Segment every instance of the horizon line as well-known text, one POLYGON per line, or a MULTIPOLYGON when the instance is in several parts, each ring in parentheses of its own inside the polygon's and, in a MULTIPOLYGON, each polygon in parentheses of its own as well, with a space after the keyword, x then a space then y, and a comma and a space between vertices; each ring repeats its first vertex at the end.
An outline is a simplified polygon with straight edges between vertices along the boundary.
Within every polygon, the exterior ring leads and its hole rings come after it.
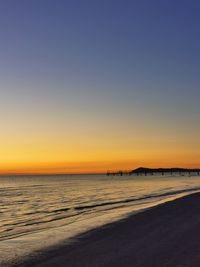
POLYGON ((57 175, 102 175, 106 174, 105 175, 110 172, 111 173, 124 172, 130 172, 136 170, 140 168, 149 169, 179 169, 196 170, 200 170, 200 167, 195 167, 191 168, 185 167, 141 167, 141 166, 133 169, 127 170, 117 169, 119 170, 108 170, 100 172, 54 172, 32 172, 9 172, 1 173, 0 171, 0 177, 7 176, 45 176, 52 175, 50 176, 57 175))

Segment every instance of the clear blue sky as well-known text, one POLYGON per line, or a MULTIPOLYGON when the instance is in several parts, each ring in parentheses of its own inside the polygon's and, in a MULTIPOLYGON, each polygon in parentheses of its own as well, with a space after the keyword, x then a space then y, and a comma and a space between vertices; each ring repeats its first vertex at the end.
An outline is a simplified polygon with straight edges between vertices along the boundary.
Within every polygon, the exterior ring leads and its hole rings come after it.
POLYGON ((200 82, 200 16, 200 1, 151 1, 103 0, 99 1, 29 0, 1 0, 0 7, 0 116, 2 125, 1 138, 2 145, 7 153, 0 154, 0 159, 11 168, 12 162, 21 163, 25 161, 25 155, 29 155, 27 163, 37 164, 37 158, 45 162, 45 153, 60 156, 50 157, 48 162, 84 162, 84 156, 79 156, 77 145, 83 150, 88 149, 87 161, 106 161, 115 162, 122 161, 134 163, 155 164, 158 159, 164 155, 164 149, 168 154, 162 163, 171 164, 169 157, 180 157, 180 163, 187 164, 181 159, 189 157, 189 163, 198 165, 200 158, 199 146, 200 82), (50 151, 45 150, 48 145, 51 147, 50 151), (23 154, 18 153, 19 148, 23 150, 23 154), (151 163, 151 152, 154 156, 151 163))

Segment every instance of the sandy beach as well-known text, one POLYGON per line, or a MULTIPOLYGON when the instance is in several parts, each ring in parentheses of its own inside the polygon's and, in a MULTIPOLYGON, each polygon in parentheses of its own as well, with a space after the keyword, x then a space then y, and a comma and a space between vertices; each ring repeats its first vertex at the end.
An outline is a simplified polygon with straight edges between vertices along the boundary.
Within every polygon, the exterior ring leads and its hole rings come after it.
POLYGON ((185 266, 200 266, 200 204, 200 193, 196 193, 183 197, 152 208, 144 212, 133 215, 126 219, 105 226, 77 237, 74 242, 70 244, 50 249, 39 256, 17 265, 21 267, 34 267, 67 266, 71 267, 90 266, 95 267, 106 266, 114 266, 155 267, 168 266, 172 267, 185 266))

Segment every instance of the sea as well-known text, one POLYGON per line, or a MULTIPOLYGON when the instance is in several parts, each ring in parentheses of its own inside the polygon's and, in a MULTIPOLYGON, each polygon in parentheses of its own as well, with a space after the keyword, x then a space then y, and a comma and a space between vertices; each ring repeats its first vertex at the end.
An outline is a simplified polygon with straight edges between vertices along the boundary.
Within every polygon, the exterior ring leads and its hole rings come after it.
POLYGON ((136 176, 137 175, 125 176, 87 175, 57 175, 35 176, 12 176, 0 177, 0 266, 10 266, 25 259, 27 257, 34 256, 44 250, 63 244, 73 242, 78 235, 115 221, 123 219, 135 213, 140 212, 167 201, 195 192, 200 191, 200 176, 196 175, 192 176, 186 174, 170 176, 172 175, 136 176))

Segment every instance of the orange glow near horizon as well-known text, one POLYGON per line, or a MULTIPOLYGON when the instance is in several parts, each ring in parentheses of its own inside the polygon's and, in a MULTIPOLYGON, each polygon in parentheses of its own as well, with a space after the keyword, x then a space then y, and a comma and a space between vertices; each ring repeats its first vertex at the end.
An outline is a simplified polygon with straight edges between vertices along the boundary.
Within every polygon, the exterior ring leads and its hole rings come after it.
POLYGON ((106 171, 131 170, 138 167, 173 167, 200 168, 200 154, 194 149, 198 144, 188 144, 188 146, 182 145, 183 141, 178 140, 176 146, 160 139, 156 136, 152 141, 147 143, 144 137, 139 137, 135 135, 134 138, 119 139, 119 142, 115 133, 114 137, 108 136, 106 139, 96 138, 96 140, 88 135, 73 139, 72 137, 68 140, 61 139, 53 140, 41 140, 38 142, 32 139, 32 143, 20 142, 5 142, 6 138, 4 138, 4 145, 0 140, 1 145, 0 162, 0 175, 19 174, 47 174, 82 173, 105 173, 106 171))
POLYGON ((182 163, 177 161, 171 162, 158 162, 151 161, 153 162, 137 161, 115 161, 111 162, 107 161, 102 161, 94 162, 78 162, 54 163, 54 162, 35 164, 37 163, 16 163, 11 165, 7 164, 2 165, 0 171, 0 175, 4 175, 33 174, 62 174, 97 173, 105 173, 109 170, 110 171, 120 171, 118 170, 128 171, 140 167, 147 167, 151 168, 168 167, 198 168, 199 169, 200 165, 189 162, 182 163))
POLYGON ((97 118, 92 115, 77 116, 75 121, 73 118, 65 118, 47 116, 46 120, 41 117, 34 117, 30 113, 30 117, 17 117, 14 121, 13 117, 2 120, 2 130, 0 134, 0 174, 28 174, 85 173, 105 173, 106 171, 131 170, 138 167, 173 167, 200 168, 200 153, 198 149, 200 146, 200 142, 198 136, 198 131, 185 130, 179 125, 168 127, 161 121, 155 121, 154 124, 144 120, 138 121, 137 117, 134 119, 127 116, 118 119, 114 116, 97 118), (120 119, 120 128, 118 125, 120 119))
POLYGON ((120 143, 116 143, 113 136, 113 139, 104 140, 104 144, 98 141, 95 143, 91 138, 91 141, 85 138, 85 142, 79 143, 76 146, 72 144, 77 144, 76 140, 69 142, 63 142, 62 144, 49 143, 44 145, 43 143, 27 145, 21 144, 9 144, 1 145, 0 162, 0 175, 15 174, 37 174, 84 173, 105 173, 106 171, 131 170, 138 167, 173 167, 200 168, 200 156, 191 145, 183 148, 177 145, 175 148, 167 144, 165 146, 157 141, 157 147, 155 147, 153 142, 148 144, 143 140, 139 143, 129 140, 120 143))

